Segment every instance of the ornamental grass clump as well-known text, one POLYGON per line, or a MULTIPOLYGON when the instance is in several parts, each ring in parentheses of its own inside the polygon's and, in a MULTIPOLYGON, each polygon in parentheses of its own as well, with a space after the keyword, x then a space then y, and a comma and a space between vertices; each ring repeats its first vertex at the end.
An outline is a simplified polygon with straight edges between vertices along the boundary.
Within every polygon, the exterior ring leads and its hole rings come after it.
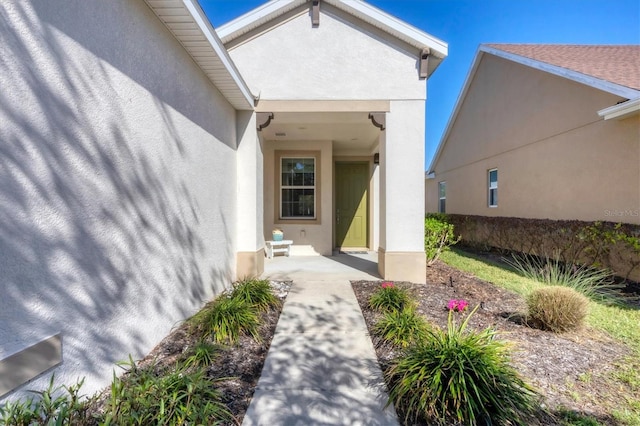
POLYGON ((234 298, 227 294, 222 294, 193 317, 188 320, 191 326, 191 332, 199 335, 203 338, 210 338, 214 343, 235 344, 241 335, 249 335, 257 340, 261 340, 258 333, 259 321, 258 311, 256 307, 245 300, 241 298, 234 298))
POLYGON ((622 291, 624 285, 615 283, 609 271, 576 264, 564 263, 553 258, 542 258, 530 255, 523 254, 514 256, 506 261, 523 276, 549 286, 562 286, 572 288, 590 299, 611 304, 624 304, 629 300, 622 291))
POLYGON ((259 310, 264 312, 272 308, 277 308, 280 304, 280 300, 274 294, 269 283, 269 280, 262 280, 251 278, 239 282, 234 286, 231 297, 243 300, 254 306, 259 310))
POLYGON ((425 319, 417 313, 413 307, 406 307, 400 311, 395 310, 385 313, 383 317, 374 325, 373 330, 374 334, 380 337, 384 343, 401 348, 406 348, 425 338, 429 329, 429 326, 425 319))
POLYGON ((217 352, 221 349, 220 346, 214 344, 206 340, 202 339, 195 344, 187 353, 188 355, 184 361, 183 365, 187 368, 194 366, 201 367, 209 366, 215 358, 217 352))
POLYGON ((479 332, 466 332, 466 326, 475 309, 460 325, 455 325, 453 310, 449 312, 447 331, 436 329, 428 331, 427 337, 408 349, 391 367, 386 374, 389 385, 389 403, 393 403, 399 413, 404 413, 406 423, 435 424, 463 424, 467 425, 492 424, 526 425, 537 406, 537 394, 519 376, 509 363, 509 356, 506 346, 495 338, 496 333, 489 329, 479 332))
POLYGON ((139 369, 131 358, 128 363, 122 365, 128 372, 121 377, 114 376, 103 419, 99 423, 109 425, 168 425, 201 424, 213 425, 231 422, 233 417, 221 400, 221 394, 207 377, 203 369, 188 370, 180 368, 159 375, 152 366, 139 369))
POLYGON ((381 312, 385 312, 400 311, 415 304, 410 294, 408 289, 397 286, 390 282, 383 282, 380 287, 373 293, 369 299, 369 306, 374 310, 381 312))
POLYGON ((586 297, 572 288, 559 286, 548 286, 533 291, 527 298, 527 322, 532 325, 539 328, 556 332, 564 332, 574 330, 580 328, 583 324, 588 313, 589 301, 586 297))

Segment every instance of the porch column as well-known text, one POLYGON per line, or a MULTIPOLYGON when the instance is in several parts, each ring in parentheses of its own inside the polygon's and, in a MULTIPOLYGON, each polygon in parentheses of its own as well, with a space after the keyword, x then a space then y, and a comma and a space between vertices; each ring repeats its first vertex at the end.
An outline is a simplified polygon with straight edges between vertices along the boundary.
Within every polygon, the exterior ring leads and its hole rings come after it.
POLYGON ((237 238, 236 279, 252 276, 259 276, 264 270, 263 203, 263 154, 259 134, 257 130, 256 115, 253 111, 236 111, 237 137, 238 142, 236 159, 237 163, 237 175, 236 179, 237 191, 237 238))
POLYGON ((390 112, 386 114, 386 126, 380 137, 380 246, 378 250, 378 263, 381 276, 388 280, 424 283, 426 274, 426 258, 424 250, 424 136, 425 100, 414 101, 390 101, 390 112))

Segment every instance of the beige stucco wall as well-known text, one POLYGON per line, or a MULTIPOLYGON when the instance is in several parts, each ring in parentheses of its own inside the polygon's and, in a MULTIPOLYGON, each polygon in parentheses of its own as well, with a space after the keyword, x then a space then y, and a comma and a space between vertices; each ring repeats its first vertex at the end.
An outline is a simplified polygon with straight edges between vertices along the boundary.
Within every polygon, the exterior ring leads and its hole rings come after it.
MULTIPOLYGON (((11 0, 0 3, 0 88, 0 317, 0 360, 60 332, 62 337, 62 364, 52 370, 58 383, 74 384, 78 378, 87 378, 81 393, 89 394, 110 382, 116 361, 142 357, 180 321, 194 313, 234 278, 236 245, 236 113, 143 1, 122 0, 30 1, 11 0)), ((49 376, 30 382, 25 388, 45 389, 49 376)))
POLYGON ((309 14, 310 3, 299 9, 298 13, 287 21, 264 32, 257 31, 247 36, 248 41, 230 48, 230 55, 254 93, 259 93, 262 99, 309 100, 338 99, 425 99, 425 82, 418 79, 416 65, 419 51, 402 43, 393 41, 391 37, 362 22, 358 22, 359 29, 351 22, 354 18, 323 2, 321 6, 320 26, 312 29, 309 14))
POLYGON ((485 54, 479 66, 435 167, 436 179, 427 179, 427 212, 438 210, 437 184, 446 180, 448 213, 510 217, 617 221, 640 224, 640 117, 605 121, 598 116, 597 111, 617 103, 621 98, 568 80, 485 54), (487 170, 498 168, 498 208, 487 207, 487 170))

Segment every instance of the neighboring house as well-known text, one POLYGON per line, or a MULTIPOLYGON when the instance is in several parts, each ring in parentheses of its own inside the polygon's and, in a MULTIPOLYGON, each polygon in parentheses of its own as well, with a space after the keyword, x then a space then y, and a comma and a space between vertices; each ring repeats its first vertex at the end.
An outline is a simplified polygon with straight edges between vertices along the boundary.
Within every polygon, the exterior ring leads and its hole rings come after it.
POLYGON ((640 225, 640 46, 530 45, 501 44, 480 46, 451 118, 427 174, 426 211, 468 215, 620 222, 640 225))
POLYGON ((217 35, 195 0, 118 0, 32 1, 10 0, 0 4, 0 271, 0 396, 18 397, 14 389, 44 388, 52 372, 62 384, 86 377, 87 394, 109 382, 116 361, 144 355, 175 326, 239 277, 262 273, 265 242, 277 226, 294 242, 293 253, 330 255, 335 248, 351 247, 378 250, 383 278, 420 282, 424 280, 423 221, 424 122, 426 80, 447 54, 446 44, 360 1, 272 1, 220 29, 217 35))

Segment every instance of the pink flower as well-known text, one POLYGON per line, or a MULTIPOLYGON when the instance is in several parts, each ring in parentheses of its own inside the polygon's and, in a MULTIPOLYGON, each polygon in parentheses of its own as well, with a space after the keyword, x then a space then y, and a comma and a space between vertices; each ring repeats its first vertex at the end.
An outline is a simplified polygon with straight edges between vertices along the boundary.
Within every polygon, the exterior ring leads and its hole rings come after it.
POLYGON ((452 310, 456 312, 460 312, 464 311, 467 307, 468 306, 468 302, 467 301, 462 299, 458 300, 454 299, 449 300, 449 301, 447 305, 447 309, 451 311, 452 310))
POLYGON ((393 282, 385 281, 381 284, 382 289, 383 288, 390 288, 394 287, 394 286, 393 282))

